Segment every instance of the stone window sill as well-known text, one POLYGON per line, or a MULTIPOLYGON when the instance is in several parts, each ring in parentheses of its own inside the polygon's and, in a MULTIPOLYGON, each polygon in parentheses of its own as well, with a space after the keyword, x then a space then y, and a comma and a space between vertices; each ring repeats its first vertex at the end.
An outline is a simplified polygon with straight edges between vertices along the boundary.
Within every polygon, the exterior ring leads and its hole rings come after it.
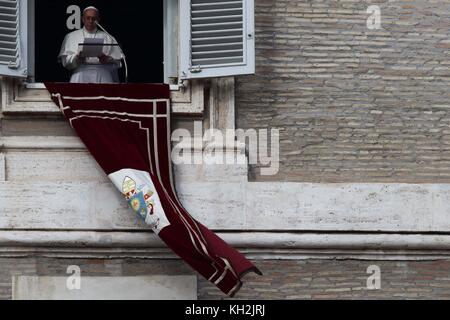
MULTIPOLYGON (((50 96, 44 85, 39 83, 33 84, 28 84, 9 78, 0 78, 1 90, 2 113, 7 114, 59 114, 60 111, 50 98, 50 96)), ((184 87, 178 86, 171 86, 172 110, 173 114, 184 115, 202 115, 204 110, 204 85, 202 81, 188 81, 184 87)))

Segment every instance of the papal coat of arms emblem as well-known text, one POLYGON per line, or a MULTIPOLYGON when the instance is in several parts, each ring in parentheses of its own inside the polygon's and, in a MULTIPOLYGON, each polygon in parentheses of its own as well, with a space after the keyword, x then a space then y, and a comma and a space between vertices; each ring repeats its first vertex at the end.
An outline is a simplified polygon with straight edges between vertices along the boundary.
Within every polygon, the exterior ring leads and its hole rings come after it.
POLYGON ((139 217, 143 219, 146 224, 150 226, 155 233, 159 234, 161 230, 171 225, 166 215, 157 191, 148 172, 131 169, 123 169, 109 175, 109 177, 116 187, 120 190, 122 195, 126 199, 133 211, 137 213, 139 217))
POLYGON ((122 188, 122 192, 124 196, 133 210, 145 221, 147 217, 147 214, 154 215, 154 208, 155 204, 152 200, 153 192, 147 189, 145 185, 138 186, 134 180, 127 176, 123 182, 122 188))

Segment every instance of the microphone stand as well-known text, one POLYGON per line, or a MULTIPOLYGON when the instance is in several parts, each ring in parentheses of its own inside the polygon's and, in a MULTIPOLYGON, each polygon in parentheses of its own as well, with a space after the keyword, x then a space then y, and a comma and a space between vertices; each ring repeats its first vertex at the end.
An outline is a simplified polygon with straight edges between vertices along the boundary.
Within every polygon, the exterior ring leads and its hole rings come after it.
POLYGON ((128 83, 128 67, 126 57, 122 49, 116 39, 110 35, 103 26, 99 25, 101 24, 97 22, 95 22, 98 27, 103 31, 107 34, 106 35, 110 37, 111 39, 111 40, 115 41, 117 45, 120 50, 121 54, 121 58, 124 62, 125 68, 125 83, 128 83))

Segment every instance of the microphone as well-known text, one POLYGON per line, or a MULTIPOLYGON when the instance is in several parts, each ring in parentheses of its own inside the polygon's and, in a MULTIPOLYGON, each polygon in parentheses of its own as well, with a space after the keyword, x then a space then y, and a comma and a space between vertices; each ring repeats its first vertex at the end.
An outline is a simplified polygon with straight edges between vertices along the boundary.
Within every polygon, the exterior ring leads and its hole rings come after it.
POLYGON ((115 41, 117 45, 120 50, 121 54, 121 59, 123 59, 125 67, 125 83, 128 83, 128 67, 126 57, 122 49, 116 39, 110 35, 105 28, 96 21, 95 22, 95 23, 100 29, 106 33, 106 35, 110 37, 112 41, 115 41))

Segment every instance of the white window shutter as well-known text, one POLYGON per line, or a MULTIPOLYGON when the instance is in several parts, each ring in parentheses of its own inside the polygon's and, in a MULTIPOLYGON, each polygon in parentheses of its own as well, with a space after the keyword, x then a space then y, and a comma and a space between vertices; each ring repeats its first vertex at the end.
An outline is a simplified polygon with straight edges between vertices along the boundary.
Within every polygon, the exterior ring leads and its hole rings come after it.
POLYGON ((28 0, 0 0, 0 75, 4 76, 19 77, 27 77, 27 16, 28 0))
POLYGON ((255 45, 254 22, 254 0, 180 0, 180 79, 186 79, 240 75, 255 73, 255 45))

